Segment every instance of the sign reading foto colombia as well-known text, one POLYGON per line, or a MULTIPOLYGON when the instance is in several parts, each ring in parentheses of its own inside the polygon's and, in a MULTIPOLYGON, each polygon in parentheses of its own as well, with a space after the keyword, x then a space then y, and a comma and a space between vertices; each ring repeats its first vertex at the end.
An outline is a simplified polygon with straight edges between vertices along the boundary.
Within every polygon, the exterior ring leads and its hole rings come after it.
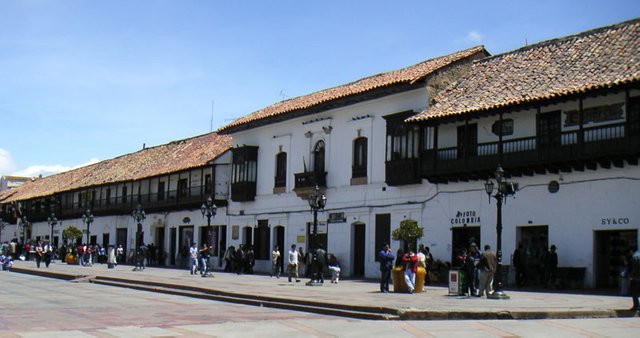
POLYGON ((455 217, 451 218, 451 224, 454 225, 479 225, 480 223, 480 218, 477 213, 476 211, 458 211, 455 213, 455 217))

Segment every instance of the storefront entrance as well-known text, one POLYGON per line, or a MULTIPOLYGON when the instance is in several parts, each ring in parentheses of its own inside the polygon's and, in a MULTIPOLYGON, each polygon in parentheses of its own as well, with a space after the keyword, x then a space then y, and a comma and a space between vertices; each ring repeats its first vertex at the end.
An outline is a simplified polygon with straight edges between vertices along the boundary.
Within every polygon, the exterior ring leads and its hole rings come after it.
POLYGON ((478 248, 482 248, 480 233, 480 226, 463 226, 459 227, 452 227, 452 251, 451 262, 454 262, 455 257, 463 248, 468 250, 471 243, 475 243, 478 248))
MULTIPOLYGON (((514 246, 516 249, 521 243, 525 254, 525 278, 524 283, 528 286, 540 286, 545 284, 544 277, 544 264, 545 256, 548 251, 548 225, 535 225, 533 226, 520 226, 516 227, 516 242, 514 246)), ((513 264, 512 252, 506 253, 503 253, 503 264, 513 264)))
POLYGON ((623 256, 626 255, 631 247, 637 247, 637 242, 638 234, 637 230, 609 230, 607 231, 595 231, 594 236, 594 258, 595 280, 595 286, 601 288, 606 288, 619 287, 620 275, 620 270, 624 260, 623 256))

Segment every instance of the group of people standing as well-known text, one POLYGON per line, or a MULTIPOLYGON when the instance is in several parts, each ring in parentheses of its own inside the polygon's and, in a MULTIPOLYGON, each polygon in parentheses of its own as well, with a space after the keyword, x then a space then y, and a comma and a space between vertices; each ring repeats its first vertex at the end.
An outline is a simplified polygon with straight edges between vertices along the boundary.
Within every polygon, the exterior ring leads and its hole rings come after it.
POLYGON ((247 274, 253 274, 253 269, 255 265, 255 253, 252 245, 248 244, 240 244, 237 250, 234 246, 230 246, 225 252, 223 258, 225 262, 224 272, 234 272, 238 274, 246 273, 247 274))
POLYGON ((380 281, 380 292, 385 293, 389 293, 389 285, 391 281, 391 276, 394 266, 402 269, 405 283, 410 294, 412 294, 416 288, 416 274, 419 268, 425 269, 424 283, 427 284, 429 279, 429 268, 433 263, 433 257, 430 252, 429 248, 421 244, 416 253, 410 245, 406 253, 402 249, 398 249, 396 255, 393 254, 388 243, 386 243, 378 254, 378 258, 380 265, 381 276, 380 281))
MULTIPOLYGON (((302 246, 297 250, 296 244, 292 244, 288 254, 287 265, 288 281, 291 282, 294 277, 296 282, 300 282, 300 275, 302 274, 320 283, 324 283, 324 275, 326 270, 331 271, 331 283, 338 283, 341 270, 340 263, 335 255, 329 255, 324 249, 322 244, 318 244, 314 252, 308 252, 305 254, 302 246)), ((279 278, 281 256, 277 244, 272 252, 272 271, 271 276, 275 276, 279 278)))

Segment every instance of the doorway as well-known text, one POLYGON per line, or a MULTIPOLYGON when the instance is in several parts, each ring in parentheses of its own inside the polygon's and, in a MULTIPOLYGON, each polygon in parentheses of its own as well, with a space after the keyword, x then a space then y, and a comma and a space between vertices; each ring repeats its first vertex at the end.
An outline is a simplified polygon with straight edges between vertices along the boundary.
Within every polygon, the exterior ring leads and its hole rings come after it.
POLYGON ((365 249, 366 225, 363 223, 352 223, 352 232, 353 262, 353 277, 364 277, 365 273, 365 249))
POLYGON ((451 262, 455 262, 455 256, 464 248, 468 250, 470 246, 470 244, 475 243, 478 248, 482 248, 480 233, 480 226, 464 226, 460 227, 452 227, 452 251, 451 262))
POLYGON ((127 256, 128 244, 128 229, 126 228, 117 228, 116 231, 116 247, 120 245, 122 245, 123 251, 123 255, 125 258, 125 262, 118 262, 124 264, 125 264, 127 260, 128 254, 127 256))
MULTIPOLYGON (((520 226, 516 227, 516 242, 514 246, 517 248, 519 244, 522 244, 525 255, 525 284, 530 286, 535 285, 544 285, 545 281, 543 280, 545 272, 543 267, 546 253, 548 252, 549 243, 548 242, 548 225, 540 226, 520 226)), ((502 254, 505 257, 511 257, 511 253, 502 254)))
POLYGON ((287 254, 287 248, 285 245, 285 235, 284 226, 277 226, 274 228, 275 232, 275 245, 278 245, 279 250, 281 254, 279 259, 280 263, 280 273, 284 275, 284 257, 286 252, 287 254))
POLYGON ((219 267, 222 267, 224 255, 227 248, 227 227, 226 225, 222 225, 215 228, 218 229, 218 233, 217 237, 219 242, 218 248, 215 249, 218 254, 219 260, 219 267))
POLYGON ((165 228, 163 227, 156 227, 155 230, 155 251, 156 251, 154 259, 158 265, 163 266, 165 265, 165 228))
POLYGON ((176 257, 177 249, 176 251, 177 239, 177 230, 174 226, 170 230, 170 265, 175 266, 176 264, 176 257))
POLYGON ((619 287, 619 280, 620 268, 624 260, 623 256, 627 254, 632 247, 637 247, 637 239, 638 234, 637 230, 609 230, 607 231, 595 231, 594 237, 594 252, 595 286, 603 288, 619 287))

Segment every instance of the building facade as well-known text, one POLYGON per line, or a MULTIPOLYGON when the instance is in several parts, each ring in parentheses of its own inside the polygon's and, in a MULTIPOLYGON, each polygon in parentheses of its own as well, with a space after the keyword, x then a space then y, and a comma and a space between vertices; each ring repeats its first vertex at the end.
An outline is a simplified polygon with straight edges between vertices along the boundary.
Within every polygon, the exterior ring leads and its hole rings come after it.
POLYGON ((379 275, 377 253, 385 242, 395 251, 406 244, 392 238, 392 232, 405 220, 414 220, 425 230, 418 242, 429 247, 439 266, 448 266, 459 250, 472 244, 497 246, 497 205, 485 190, 485 183, 500 165, 508 179, 519 183, 515 196, 508 197, 502 207, 502 264, 511 265, 511 255, 520 242, 525 248, 529 283, 540 283, 541 269, 548 246, 557 245, 560 267, 580 272, 580 284, 589 287, 610 287, 616 285, 622 258, 638 241, 640 171, 637 166, 640 155, 640 19, 541 43, 493 56, 479 46, 278 103, 242 117, 216 132, 148 149, 28 183, 19 188, 0 193, 2 218, 9 221, 1 237, 21 240, 53 238, 69 224, 84 229, 81 216, 88 206, 96 217, 87 234, 90 243, 135 245, 137 237, 162 249, 165 265, 183 265, 184 250, 194 241, 201 244, 206 238, 206 221, 198 208, 211 195, 219 207, 213 221, 214 265, 221 267, 224 248, 250 243, 255 249, 256 271, 269 272, 272 246, 277 245, 284 254, 292 243, 307 250, 317 241, 340 260, 344 276, 373 278, 379 275), (326 205, 318 213, 317 232, 308 198, 317 190, 327 197, 326 205), (140 234, 130 213, 140 203, 148 215, 140 234), (53 211, 63 224, 51 229, 46 219, 53 211))

